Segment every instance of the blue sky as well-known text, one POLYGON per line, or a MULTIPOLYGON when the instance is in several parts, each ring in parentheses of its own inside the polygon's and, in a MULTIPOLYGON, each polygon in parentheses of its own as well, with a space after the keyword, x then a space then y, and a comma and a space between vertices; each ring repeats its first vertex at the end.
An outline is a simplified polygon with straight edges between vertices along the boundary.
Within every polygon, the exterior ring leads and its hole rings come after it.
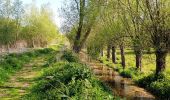
MULTIPOLYGON (((57 11, 61 8, 62 4, 65 0, 32 0, 36 2, 37 6, 39 6, 39 8, 42 4, 46 4, 49 3, 50 4, 50 8, 53 10, 54 16, 54 20, 58 27, 62 26, 61 25, 61 18, 59 16, 59 11, 57 11)), ((33 1, 31 0, 20 0, 24 3, 22 4, 29 4, 33 1)))

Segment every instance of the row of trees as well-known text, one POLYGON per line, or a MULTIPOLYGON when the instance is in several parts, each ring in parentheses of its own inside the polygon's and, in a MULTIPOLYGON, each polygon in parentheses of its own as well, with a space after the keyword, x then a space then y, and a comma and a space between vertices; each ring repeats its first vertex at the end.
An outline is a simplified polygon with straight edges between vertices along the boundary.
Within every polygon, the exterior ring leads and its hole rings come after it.
POLYGON ((9 0, 0 0, 0 46, 6 46, 8 49, 11 45, 15 45, 16 42, 22 40, 23 40, 27 43, 29 47, 42 46, 46 46, 50 40, 51 40, 55 38, 58 32, 57 26, 54 23, 52 18, 53 16, 51 11, 50 13, 50 9, 47 6, 49 5, 43 5, 40 9, 36 7, 34 2, 31 4, 26 8, 24 8, 24 6, 21 0, 13 0, 15 1, 9 0))
POLYGON ((156 71, 155 75, 157 76, 161 74, 165 70, 166 64, 166 57, 170 49, 170 6, 169 8, 170 1, 166 0, 107 0, 71 0, 66 8, 63 8, 66 16, 64 16, 65 20, 69 23, 65 23, 64 27, 68 29, 67 31, 67 35, 70 40, 72 44, 73 50, 77 53, 79 53, 83 46, 87 47, 89 53, 95 57, 99 56, 100 52, 102 54, 103 50, 107 47, 107 52, 108 52, 107 56, 109 59, 111 48, 112 50, 112 61, 116 64, 116 60, 115 53, 117 47, 120 47, 122 64, 123 68, 126 66, 125 61, 125 56, 124 47, 131 47, 134 51, 136 58, 136 68, 141 70, 142 64, 142 57, 144 50, 149 50, 147 49, 153 48, 155 52, 156 58, 156 71), (71 11, 66 11, 67 8, 71 11))

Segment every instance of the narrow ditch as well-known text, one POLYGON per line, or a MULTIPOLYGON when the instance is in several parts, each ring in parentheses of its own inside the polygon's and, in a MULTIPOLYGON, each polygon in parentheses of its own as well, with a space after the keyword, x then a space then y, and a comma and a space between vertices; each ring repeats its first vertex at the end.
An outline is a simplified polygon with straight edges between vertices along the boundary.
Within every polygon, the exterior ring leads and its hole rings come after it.
POLYGON ((121 97, 122 99, 125 98, 127 100, 154 100, 156 99, 155 96, 148 92, 144 89, 137 86, 136 86, 132 80, 127 78, 124 78, 118 74, 119 73, 113 70, 113 69, 106 66, 98 61, 93 60, 89 60, 89 57, 83 52, 81 52, 79 56, 80 56, 82 62, 87 64, 93 72, 99 79, 105 83, 112 89, 113 93, 114 94, 121 97))

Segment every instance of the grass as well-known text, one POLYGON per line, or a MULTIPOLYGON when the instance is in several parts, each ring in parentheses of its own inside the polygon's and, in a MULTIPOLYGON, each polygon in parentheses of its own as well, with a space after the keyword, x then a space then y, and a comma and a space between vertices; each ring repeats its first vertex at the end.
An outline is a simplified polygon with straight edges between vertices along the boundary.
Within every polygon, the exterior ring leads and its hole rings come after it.
POLYGON ((86 65, 79 63, 79 61, 77 57, 72 52, 68 51, 64 51, 63 55, 61 56, 61 60, 59 61, 54 62, 42 72, 42 74, 39 78, 35 79, 37 80, 36 84, 32 87, 30 94, 27 94, 24 98, 24 100, 43 100, 41 99, 50 100, 97 100, 113 100, 114 98, 111 92, 108 87, 97 79, 91 72, 86 65))
POLYGON ((17 53, 19 54, 13 53, 2 57, 0 61, 0 84, 1 84, 8 80, 10 76, 16 72, 16 71, 20 70, 23 66, 31 61, 37 57, 45 55, 52 53, 53 53, 56 51, 50 48, 44 48, 46 49, 41 49, 33 50, 28 52, 22 53, 17 53))
POLYGON ((154 53, 148 54, 145 53, 143 56, 142 61, 142 71, 136 70, 135 65, 135 56, 132 50, 126 50, 125 52, 126 64, 126 68, 124 71, 120 63, 121 61, 120 57, 120 53, 118 50, 117 55, 117 64, 113 64, 111 60, 107 60, 106 57, 104 57, 100 58, 100 61, 108 66, 113 68, 117 71, 124 77, 131 78, 140 86, 145 88, 150 91, 157 96, 161 98, 168 99, 170 99, 170 94, 169 96, 170 90, 170 54, 166 59, 166 65, 167 65, 166 69, 164 73, 161 77, 161 78, 156 79, 154 76, 155 70, 156 69, 155 64, 156 66, 155 60, 156 58, 154 53))
POLYGON ((0 77, 1 78, 0 83, 1 81, 0 88, 0 96, 2 100, 10 99, 17 100, 23 96, 25 94, 29 92, 29 90, 30 86, 34 84, 35 80, 34 78, 38 77, 39 76, 41 71, 47 67, 43 65, 45 65, 53 56, 54 59, 57 53, 58 55, 60 47, 55 47, 55 49, 48 48, 40 49, 35 49, 28 52, 17 54, 11 54, 4 56, 1 60, 1 64, 0 69, 2 69, 0 77), (5 72, 2 72, 3 71, 5 72))

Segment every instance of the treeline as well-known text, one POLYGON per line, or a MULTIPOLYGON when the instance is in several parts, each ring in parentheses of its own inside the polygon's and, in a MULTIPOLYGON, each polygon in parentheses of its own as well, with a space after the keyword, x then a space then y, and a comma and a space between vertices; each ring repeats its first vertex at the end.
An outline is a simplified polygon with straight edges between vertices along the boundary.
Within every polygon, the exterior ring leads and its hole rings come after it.
POLYGON ((33 2, 26 7, 23 6, 25 6, 22 2, 21 0, 0 0, 0 45, 1 47, 4 46, 8 49, 16 44, 17 41, 24 41, 26 42, 28 47, 43 47, 47 45, 51 40, 55 38, 58 32, 57 26, 54 24, 53 19, 52 20, 53 15, 48 5, 45 5, 41 6, 41 8, 36 7, 36 4, 33 2))
POLYGON ((119 47, 121 51, 122 68, 126 69, 125 48, 129 48, 133 49, 136 57, 136 69, 142 69, 142 56, 146 50, 148 51, 151 49, 153 49, 156 56, 156 61, 155 59, 156 65, 155 76, 161 75, 164 71, 166 67, 166 58, 169 52, 170 48, 170 30, 169 32, 170 26, 170 17, 169 16, 170 12, 169 7, 170 1, 166 0, 123 0, 125 1, 117 0, 72 0, 66 3, 67 6, 63 8, 65 23, 64 22, 63 28, 67 34, 66 34, 69 39, 74 51, 78 54, 84 46, 87 48, 89 54, 97 58, 107 47, 107 52, 108 52, 107 56, 109 59, 111 50, 112 48, 112 59, 114 63, 116 63, 115 50, 119 47))

